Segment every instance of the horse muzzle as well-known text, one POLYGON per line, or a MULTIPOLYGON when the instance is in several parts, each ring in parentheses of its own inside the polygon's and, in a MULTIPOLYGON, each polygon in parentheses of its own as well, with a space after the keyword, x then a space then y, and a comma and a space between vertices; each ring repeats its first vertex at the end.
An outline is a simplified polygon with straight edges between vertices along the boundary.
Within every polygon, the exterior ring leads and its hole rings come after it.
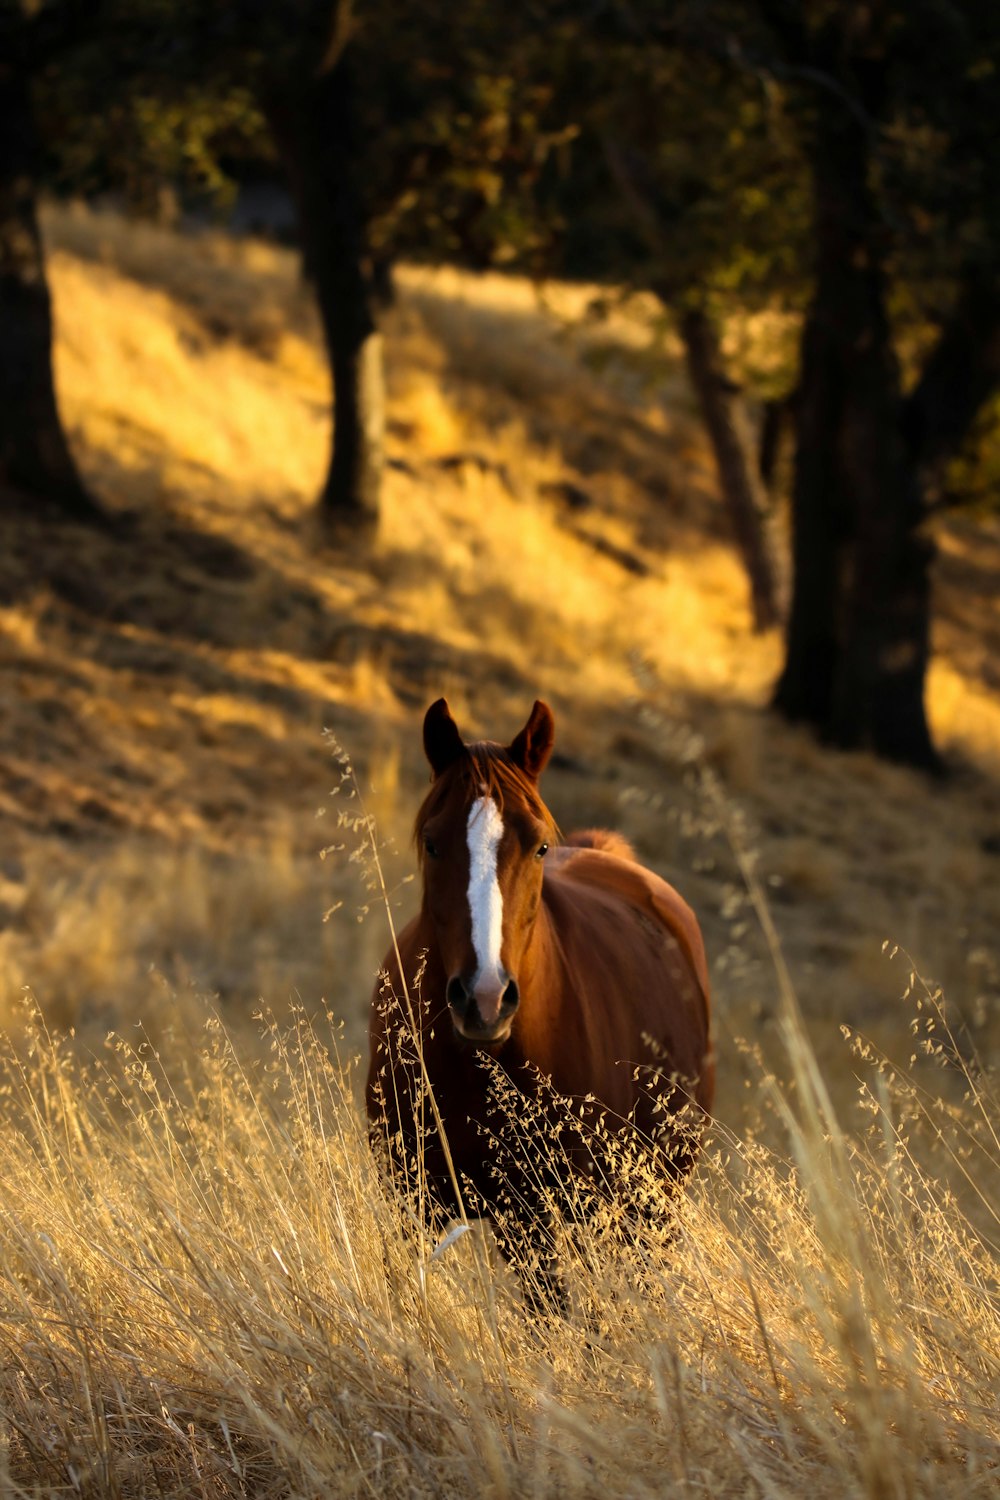
POLYGON ((505 973, 500 976, 504 985, 476 986, 473 976, 454 975, 448 982, 446 996, 454 1030, 461 1039, 481 1045, 490 1045, 506 1040, 519 1002, 519 993, 516 981, 505 973))

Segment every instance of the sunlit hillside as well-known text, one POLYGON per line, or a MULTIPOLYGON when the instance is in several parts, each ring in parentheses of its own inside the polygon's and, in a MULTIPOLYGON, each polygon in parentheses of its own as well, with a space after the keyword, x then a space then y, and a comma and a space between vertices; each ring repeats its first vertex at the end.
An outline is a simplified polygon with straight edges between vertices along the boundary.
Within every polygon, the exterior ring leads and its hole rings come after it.
POLYGON ((774 1007, 771 965, 747 912, 732 854, 696 786, 698 765, 710 767, 742 817, 818 1047, 839 1061, 841 1020, 894 1035, 905 969, 882 958, 884 939, 903 946, 988 1047, 1000 1038, 996 926, 1000 897, 1000 699, 996 691, 1000 534, 967 523, 944 534, 930 716, 956 774, 944 790, 863 757, 831 756, 761 712, 780 657, 778 642, 749 634, 746 595, 684 381, 636 309, 588 323, 586 289, 536 290, 515 279, 408 270, 389 321, 390 459, 382 532, 371 551, 323 549, 312 507, 327 452, 327 387, 314 313, 290 253, 209 236, 190 241, 109 216, 55 209, 47 215, 57 322, 59 394, 85 476, 123 524, 112 537, 4 521, 2 634, 9 692, 0 730, 4 1008, 29 984, 49 1018, 83 1027, 139 1018, 161 1028, 195 995, 214 995, 237 1027, 257 1003, 330 1002, 360 1045, 370 979, 387 940, 382 920, 354 920, 367 896, 347 858, 317 852, 338 840, 328 728, 349 752, 383 839, 392 887, 410 874, 409 826, 426 777, 419 741, 423 707, 444 692, 468 734, 511 735, 538 694, 556 709, 560 756, 546 783, 559 822, 619 826, 692 899, 709 933, 722 1031, 767 1041, 774 1007))
POLYGON ((369 546, 333 548, 316 527, 312 503, 326 463, 328 393, 317 323, 292 255, 259 244, 181 237, 106 215, 54 207, 47 212, 60 401, 82 471, 117 523, 105 533, 0 516, 0 643, 6 684, 0 730, 0 1011, 13 1039, 0 1066, 4 1109, 0 1490, 18 1494, 662 1495, 987 1496, 1000 1463, 1000 1324, 996 1310, 997 1098, 987 1069, 1000 1044, 1000 528, 965 520, 942 531, 929 711, 953 774, 943 787, 865 757, 831 754, 765 712, 780 642, 750 634, 746 593, 682 370, 638 304, 595 323, 587 290, 408 268, 387 323, 391 458, 380 534, 369 546), (559 748, 544 785, 559 825, 614 825, 693 902, 707 932, 719 1038, 719 1119, 677 1229, 569 1227, 565 1255, 573 1317, 539 1325, 476 1231, 435 1254, 381 1197, 355 1101, 369 994, 390 926, 374 881, 376 854, 397 920, 414 905, 410 824, 428 778, 419 743, 423 708, 444 692, 468 736, 510 737, 539 695, 554 706, 559 748), (355 825, 358 794, 378 827, 375 850, 355 825))

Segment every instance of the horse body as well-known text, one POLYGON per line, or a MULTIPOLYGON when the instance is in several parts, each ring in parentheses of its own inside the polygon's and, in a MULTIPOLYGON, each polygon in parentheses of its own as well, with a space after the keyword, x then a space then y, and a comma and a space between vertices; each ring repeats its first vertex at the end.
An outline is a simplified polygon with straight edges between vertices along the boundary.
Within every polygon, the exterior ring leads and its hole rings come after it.
POLYGON ((551 958, 526 980, 522 1011, 512 1027, 511 1042, 549 1078, 558 1092, 573 1097, 593 1091, 610 1111, 627 1118, 648 1098, 641 1079, 634 1079, 635 1066, 652 1061, 649 1037, 668 1068, 693 1085, 692 1099, 704 1111, 711 1106, 714 1073, 708 1037, 708 975, 702 939, 692 911, 673 888, 651 871, 604 850, 568 845, 556 850, 543 889, 539 948, 551 958))
MULTIPOLYGON (((702 1119, 712 1105, 714 1080, 705 953, 695 914, 671 886, 636 862, 627 843, 617 835, 592 830, 549 849, 555 828, 537 792, 537 778, 552 746, 551 715, 541 703, 512 746, 461 745, 443 700, 429 711, 424 737, 436 778, 418 820, 425 883, 422 908, 385 959, 389 985, 373 997, 367 1107, 374 1135, 385 1137, 401 1162, 422 1150, 431 1209, 450 1217, 462 1209, 496 1218, 499 1202, 515 1203, 524 1227, 541 1208, 539 1161, 552 1092, 582 1106, 587 1126, 561 1134, 559 1158, 567 1170, 586 1178, 595 1173, 594 1126, 613 1134, 628 1123, 664 1144, 656 1153, 665 1181, 675 1182, 691 1169, 702 1119), (483 1067, 482 1053, 492 1056, 526 1108, 518 1149, 502 1149, 512 1136, 511 1097, 498 1094, 497 1071, 483 1067), (436 1112, 417 1103, 422 1079, 433 1089, 436 1112), (688 1126, 671 1142, 671 1123, 686 1108, 688 1126)), ((508 1227, 505 1250, 515 1254, 508 1227)))

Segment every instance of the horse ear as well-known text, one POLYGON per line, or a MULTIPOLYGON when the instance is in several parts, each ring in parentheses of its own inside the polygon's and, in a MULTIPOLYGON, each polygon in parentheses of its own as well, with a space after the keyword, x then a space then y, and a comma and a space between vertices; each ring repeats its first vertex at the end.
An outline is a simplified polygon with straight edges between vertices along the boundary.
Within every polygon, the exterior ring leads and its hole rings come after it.
POLYGON ((546 766, 552 751, 554 740, 554 719, 550 709, 546 703, 536 699, 527 723, 508 747, 508 754, 513 762, 532 780, 537 780, 546 766))
POLYGON ((446 700, 442 697, 432 704, 426 712, 423 729, 423 740, 425 753, 434 773, 435 777, 440 775, 467 751, 446 700))

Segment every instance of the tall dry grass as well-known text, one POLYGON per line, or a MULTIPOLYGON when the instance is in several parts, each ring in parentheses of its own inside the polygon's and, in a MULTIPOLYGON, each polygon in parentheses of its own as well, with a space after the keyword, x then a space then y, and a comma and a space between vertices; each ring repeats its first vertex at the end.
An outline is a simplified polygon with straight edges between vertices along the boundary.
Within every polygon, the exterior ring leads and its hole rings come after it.
MULTIPOLYGON (((1000 1321, 994 1251, 956 1201, 921 1164, 921 1135, 941 1129, 934 1109, 877 1066, 863 1086, 872 1126, 850 1148, 809 1086, 814 1068, 800 1032, 791 1059, 799 1091, 764 1080, 768 1107, 783 1121, 785 1147, 716 1136, 673 1236, 621 1224, 614 1235, 581 1223, 567 1237, 563 1263, 574 1313, 539 1321, 476 1231, 435 1251, 385 1196, 355 1104, 352 1071, 339 1062, 327 1023, 297 1015, 285 1030, 268 1023, 269 1061, 249 1072, 214 1017, 190 1050, 110 1037, 105 1055, 84 1063, 39 1025, 2 1058, 4 1206, 0 1223, 2 1480, 7 1495, 657 1495, 992 1496, 1000 1460, 1000 1321)), ((995 1193, 1000 1158, 987 1100, 970 1080, 970 1099, 944 1121, 971 1185, 995 1193)))
MULTIPOLYGON (((854 1037, 860 1105, 868 1126, 845 1130, 834 1113, 782 962, 761 886, 737 839, 737 854, 777 962, 787 1081, 756 1066, 757 1124, 739 1139, 717 1125, 680 1211, 635 1217, 628 1204, 658 1194, 641 1142, 621 1142, 609 1168, 621 1190, 595 1216, 569 1214, 559 1241, 570 1312, 540 1318, 478 1230, 429 1243, 408 1205, 379 1177, 357 1102, 356 1063, 342 1057, 334 1014, 259 1019, 266 1046, 249 1062, 211 1013, 196 1036, 109 1036, 102 1052, 86 1061, 36 1015, 0 1059, 4 1199, 0 1228, 2 1482, 6 1493, 106 1495, 652 1496, 983 1497, 994 1494, 1000 1458, 1000 1303, 997 1274, 1000 1100, 952 1035, 940 995, 915 996, 913 1045, 964 1082, 964 1097, 949 1101, 854 1037)), ((371 820, 351 807, 339 823, 365 844, 371 820)))

